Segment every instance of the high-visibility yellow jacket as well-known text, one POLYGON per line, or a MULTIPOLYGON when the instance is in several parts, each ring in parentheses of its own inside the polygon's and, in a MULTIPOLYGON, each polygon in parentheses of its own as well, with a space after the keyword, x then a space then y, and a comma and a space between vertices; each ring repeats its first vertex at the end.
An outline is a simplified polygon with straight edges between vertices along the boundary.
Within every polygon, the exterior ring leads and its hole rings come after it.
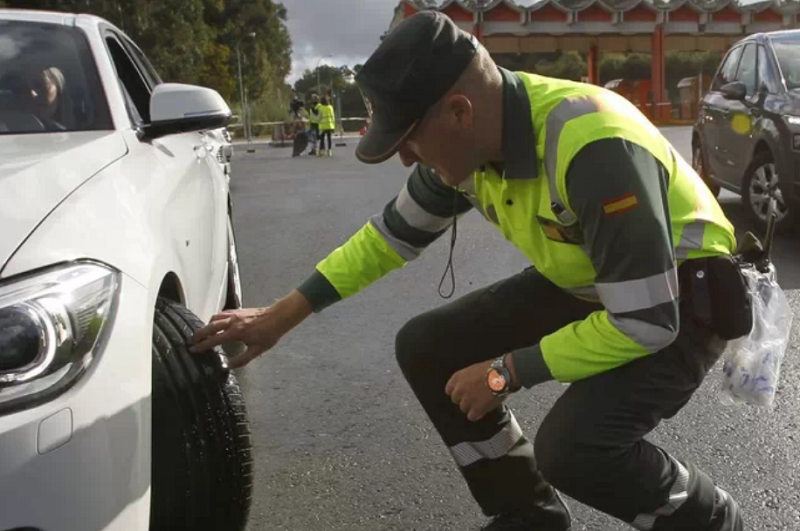
POLYGON ((319 124, 320 120, 320 115, 319 110, 321 105, 318 103, 313 103, 310 107, 309 120, 310 124, 319 124))
POLYGON ((319 127, 321 131, 331 130, 335 130, 335 115, 333 106, 329 104, 330 105, 320 105, 319 109, 320 109, 319 127))
POLYGON ((454 192, 432 170, 418 166, 399 195, 347 242, 318 264, 316 272, 300 289, 317 311, 340 299, 351 296, 388 273, 414 259, 452 224, 453 216, 475 208, 549 280, 573 296, 600 302, 603 308, 581 321, 555 331, 514 358, 518 368, 538 356, 555 379, 568 383, 605 371, 667 347, 678 335, 678 265, 688 259, 731 253, 735 247, 734 230, 705 184, 663 136, 628 100, 600 87, 500 69, 504 80, 503 167, 487 163, 454 192))

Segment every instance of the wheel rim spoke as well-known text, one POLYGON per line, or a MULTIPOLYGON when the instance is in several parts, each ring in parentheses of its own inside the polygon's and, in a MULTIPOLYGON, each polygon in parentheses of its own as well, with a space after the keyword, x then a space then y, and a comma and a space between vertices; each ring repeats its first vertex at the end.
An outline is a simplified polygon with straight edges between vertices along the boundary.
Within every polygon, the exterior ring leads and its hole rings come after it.
MULTIPOLYGON (((777 185, 779 181, 779 177, 775 167, 774 163, 768 163, 761 166, 755 170, 749 189, 750 197, 750 201, 752 209, 759 219, 766 221, 768 217, 769 205, 769 190, 777 185)), ((776 201, 776 208, 777 220, 780 221, 788 214, 789 209, 785 201, 781 190, 778 188, 775 193, 776 201)))

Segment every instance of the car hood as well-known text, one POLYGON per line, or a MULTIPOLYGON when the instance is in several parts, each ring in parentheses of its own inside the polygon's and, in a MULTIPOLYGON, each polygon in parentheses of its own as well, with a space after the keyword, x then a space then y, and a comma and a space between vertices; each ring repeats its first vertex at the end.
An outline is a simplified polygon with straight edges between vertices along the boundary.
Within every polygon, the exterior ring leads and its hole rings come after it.
POLYGON ((68 196, 82 184, 108 165, 126 154, 128 148, 118 132, 102 131, 98 132, 85 132, 0 136, 0 228, 0 273, 11 256, 37 226, 68 196))

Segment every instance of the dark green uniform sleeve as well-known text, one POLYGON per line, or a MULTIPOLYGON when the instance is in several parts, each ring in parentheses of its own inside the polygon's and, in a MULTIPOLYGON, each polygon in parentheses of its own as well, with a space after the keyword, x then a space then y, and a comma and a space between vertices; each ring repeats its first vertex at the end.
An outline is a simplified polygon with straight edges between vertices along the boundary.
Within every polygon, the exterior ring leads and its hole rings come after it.
POLYGON ((595 286, 605 310, 591 315, 584 321, 572 324, 544 338, 539 345, 516 352, 515 362, 521 383, 527 387, 553 378, 574 380, 604 371, 667 347, 678 333, 678 284, 668 202, 669 174, 656 158, 639 145, 623 139, 613 138, 591 142, 573 158, 568 171, 566 184, 569 206, 578 218, 585 240, 584 247, 596 271, 595 286))

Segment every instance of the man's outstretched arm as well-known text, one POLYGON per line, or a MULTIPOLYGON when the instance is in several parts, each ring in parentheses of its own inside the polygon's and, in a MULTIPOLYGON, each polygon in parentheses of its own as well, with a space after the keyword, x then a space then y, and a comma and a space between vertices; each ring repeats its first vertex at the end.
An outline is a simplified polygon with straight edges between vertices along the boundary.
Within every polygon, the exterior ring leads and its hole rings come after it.
POLYGON ((295 290, 271 307, 226 311, 214 316, 208 325, 198 330, 193 339, 193 351, 201 352, 226 342, 241 341, 248 347, 246 351, 230 361, 232 367, 241 367, 271 348, 286 334, 314 312, 318 312, 340 300, 354 295, 390 272, 415 259, 451 226, 454 215, 462 215, 473 207, 467 200, 448 186, 431 170, 417 165, 399 195, 388 203, 382 213, 371 218, 363 228, 319 263, 312 275, 295 290))

